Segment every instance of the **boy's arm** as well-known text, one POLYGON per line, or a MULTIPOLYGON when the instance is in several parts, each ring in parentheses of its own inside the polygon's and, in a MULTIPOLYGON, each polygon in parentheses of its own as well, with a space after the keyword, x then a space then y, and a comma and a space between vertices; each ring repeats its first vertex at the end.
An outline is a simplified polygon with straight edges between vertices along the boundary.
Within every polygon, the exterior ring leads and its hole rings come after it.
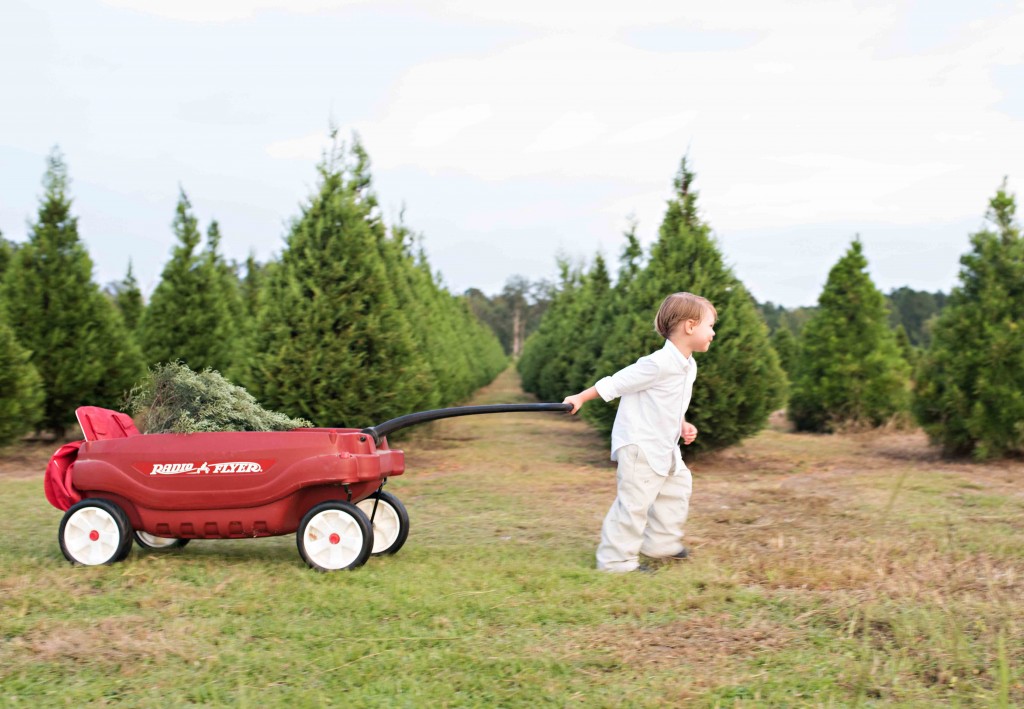
POLYGON ((659 366, 657 361, 652 357, 647 356, 609 376, 599 380, 595 385, 596 392, 607 402, 626 394, 638 392, 648 388, 657 381, 659 374, 659 366))
POLYGON ((602 378, 592 387, 578 394, 568 397, 562 402, 572 404, 574 408, 571 413, 575 414, 584 403, 599 396, 606 401, 610 401, 625 394, 640 391, 648 387, 656 381, 659 371, 658 363, 647 356, 611 376, 602 378))

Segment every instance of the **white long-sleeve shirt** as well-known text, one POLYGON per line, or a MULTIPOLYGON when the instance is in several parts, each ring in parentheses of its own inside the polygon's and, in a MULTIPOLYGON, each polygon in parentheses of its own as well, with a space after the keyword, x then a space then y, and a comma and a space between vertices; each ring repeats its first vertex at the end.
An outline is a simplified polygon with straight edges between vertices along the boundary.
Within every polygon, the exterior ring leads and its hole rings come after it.
POLYGON ((675 461, 677 470, 681 470, 683 464, 678 445, 685 413, 688 407, 697 370, 696 363, 692 356, 686 357, 667 339, 664 347, 615 373, 598 381, 594 387, 605 402, 621 397, 612 432, 611 460, 617 460, 619 448, 631 444, 639 445, 653 470, 660 475, 668 475, 675 461))

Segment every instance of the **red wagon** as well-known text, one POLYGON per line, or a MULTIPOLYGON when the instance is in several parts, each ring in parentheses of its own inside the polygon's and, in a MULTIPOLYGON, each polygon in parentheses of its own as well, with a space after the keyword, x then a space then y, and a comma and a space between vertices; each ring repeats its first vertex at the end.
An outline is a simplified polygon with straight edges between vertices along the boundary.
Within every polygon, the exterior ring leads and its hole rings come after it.
POLYGON ((312 568, 323 571, 357 568, 372 555, 393 554, 403 546, 409 533, 409 516, 399 499, 383 490, 388 478, 404 473, 404 453, 388 447, 386 435, 409 425, 453 416, 520 411, 571 411, 566 404, 511 404, 451 408, 413 413, 369 428, 310 428, 276 432, 222 432, 179 434, 140 434, 128 415, 96 407, 81 407, 76 412, 86 440, 66 445, 52 459, 46 473, 46 496, 57 508, 66 510, 59 527, 60 550, 71 563, 86 565, 108 564, 125 559, 134 541, 146 550, 182 547, 192 539, 221 539, 274 536, 295 533, 300 556, 312 568))

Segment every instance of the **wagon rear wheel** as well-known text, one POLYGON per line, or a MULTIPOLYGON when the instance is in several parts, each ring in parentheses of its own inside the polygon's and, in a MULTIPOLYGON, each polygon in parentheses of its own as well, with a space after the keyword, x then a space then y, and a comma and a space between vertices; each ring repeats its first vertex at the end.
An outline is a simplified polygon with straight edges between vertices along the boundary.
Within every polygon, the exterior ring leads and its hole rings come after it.
POLYGON ((87 499, 79 502, 67 510, 60 523, 58 538, 62 553, 71 563, 81 565, 97 565, 110 564, 124 559, 130 550, 132 538, 131 526, 124 511, 114 503, 104 499, 87 499))
POLYGON ((143 531, 136 531, 133 533, 135 542, 142 548, 148 550, 165 550, 184 547, 191 540, 187 539, 172 538, 156 536, 143 531))
POLYGON ((410 523, 408 514, 402 503, 394 496, 386 492, 380 491, 374 493, 360 501, 357 505, 368 517, 372 517, 372 525, 374 542, 372 552, 373 556, 394 554, 402 548, 408 536, 410 523), (373 510, 376 501, 376 511, 373 510))
POLYGON ((303 518, 297 531, 297 545, 301 557, 311 568, 323 572, 357 568, 367 561, 373 546, 373 532, 368 518, 358 507, 346 501, 332 501, 319 504, 310 509, 303 518))

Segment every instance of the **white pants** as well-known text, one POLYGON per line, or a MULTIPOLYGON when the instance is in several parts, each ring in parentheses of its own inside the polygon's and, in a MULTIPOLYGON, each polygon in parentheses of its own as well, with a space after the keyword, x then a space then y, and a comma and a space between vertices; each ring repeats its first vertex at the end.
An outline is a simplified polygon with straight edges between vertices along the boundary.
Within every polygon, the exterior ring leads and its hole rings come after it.
POLYGON ((627 572, 637 569, 639 553, 656 558, 674 556, 682 550, 683 526, 686 520, 692 487, 691 473, 685 465, 673 468, 667 476, 658 474, 650 467, 644 454, 638 445, 627 445, 618 450, 617 496, 605 518, 596 555, 598 569, 615 572, 627 572))

